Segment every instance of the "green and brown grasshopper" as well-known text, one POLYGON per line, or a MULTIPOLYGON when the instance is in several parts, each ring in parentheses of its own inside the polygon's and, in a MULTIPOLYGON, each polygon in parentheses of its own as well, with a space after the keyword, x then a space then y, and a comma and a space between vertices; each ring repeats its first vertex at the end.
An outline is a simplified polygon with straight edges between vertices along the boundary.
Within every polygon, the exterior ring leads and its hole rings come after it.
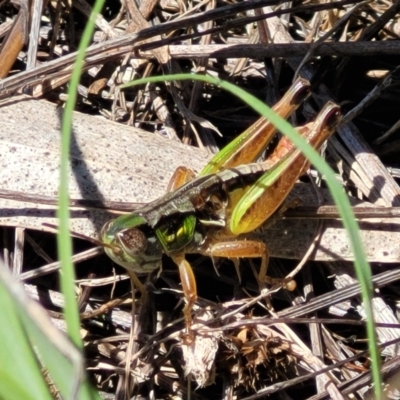
MULTIPOLYGON (((185 168, 178 169, 172 178, 166 195, 129 214, 108 222, 102 229, 101 237, 106 246, 105 251, 116 263, 126 268, 137 287, 144 293, 144 289, 136 275, 150 272, 160 267, 162 254, 168 255, 178 266, 184 294, 187 302, 184 313, 188 331, 192 323, 191 311, 197 297, 196 283, 192 269, 185 257, 186 253, 196 253, 212 257, 241 258, 261 258, 261 266, 258 278, 261 283, 277 282, 267 277, 268 253, 266 245, 258 241, 246 240, 243 235, 258 228, 279 208, 298 179, 307 169, 309 164, 303 154, 286 138, 281 138, 273 154, 264 161, 256 162, 267 147, 276 131, 275 127, 266 119, 260 119, 217 154, 206 166, 197 178, 192 179, 193 173, 185 168)), ((317 150, 332 133, 340 120, 340 109, 336 104, 328 102, 313 122, 298 128, 301 135, 317 150)), ((310 83, 303 79, 298 79, 274 108, 281 117, 286 118, 310 95, 310 83)), ((279 281, 290 290, 293 286, 293 281, 285 282, 279 281)))

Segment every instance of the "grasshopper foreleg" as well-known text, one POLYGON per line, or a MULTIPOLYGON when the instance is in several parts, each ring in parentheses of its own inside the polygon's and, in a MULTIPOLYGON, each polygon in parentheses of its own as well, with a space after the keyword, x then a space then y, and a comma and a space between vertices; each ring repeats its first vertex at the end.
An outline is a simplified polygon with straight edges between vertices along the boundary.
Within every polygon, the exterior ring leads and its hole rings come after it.
POLYGON ((177 256, 173 256, 172 258, 174 262, 175 262, 179 269, 180 276, 182 287, 183 292, 186 300, 186 304, 183 310, 186 324, 187 334, 191 337, 192 314, 191 316, 193 306, 197 299, 197 292, 196 281, 194 276, 193 271, 188 261, 184 257, 184 255, 177 256))

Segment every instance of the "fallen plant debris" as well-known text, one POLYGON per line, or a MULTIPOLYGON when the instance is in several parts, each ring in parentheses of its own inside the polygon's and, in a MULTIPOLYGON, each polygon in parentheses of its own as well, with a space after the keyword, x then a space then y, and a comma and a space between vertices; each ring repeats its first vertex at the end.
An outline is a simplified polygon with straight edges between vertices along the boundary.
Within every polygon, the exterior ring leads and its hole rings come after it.
MULTIPOLYGON (((272 0, 243 2, 217 1, 142 0, 138 6, 134 1, 106 2, 86 55, 79 87, 77 111, 86 114, 84 119, 77 115, 76 139, 71 149, 73 167, 80 171, 79 179, 71 177, 71 198, 79 201, 71 210, 77 232, 95 238, 105 221, 116 217, 121 203, 143 204, 163 195, 173 170, 182 163, 200 172, 210 157, 259 118, 247 107, 215 86, 194 82, 157 83, 120 90, 120 85, 134 79, 180 72, 207 74, 236 83, 271 105, 277 103, 298 74, 312 82, 312 98, 291 118, 294 126, 310 121, 328 100, 340 104, 346 121, 328 144, 327 161, 334 167, 354 204, 395 213, 400 203, 398 152, 398 58, 400 2, 394 1, 298 1, 287 3, 272 0), (87 208, 80 201, 103 203, 107 209, 87 208), (83 125, 94 137, 80 136, 83 125), (106 154, 98 151, 106 140, 106 154), (107 137, 113 124, 113 137, 107 137)), ((352 395, 361 399, 370 395, 371 379, 365 342, 364 311, 359 288, 354 277, 350 251, 340 221, 320 222, 315 219, 289 219, 296 208, 278 216, 280 220, 263 233, 271 245, 270 275, 285 277, 310 248, 294 292, 260 290, 256 278, 259 264, 242 260, 238 277, 230 261, 191 256, 200 296, 194 309, 195 342, 185 342, 180 280, 175 265, 165 256, 162 269, 142 278, 149 295, 144 305, 137 295, 133 353, 129 358, 128 342, 132 323, 129 281, 123 271, 85 239, 75 239, 77 287, 88 379, 104 398, 225 398, 250 399, 286 395, 300 400, 313 396, 336 398, 352 395), (127 358, 130 364, 131 387, 125 374, 127 358)), ((0 6, 0 99, 1 190, 23 198, 0 201, 4 263, 24 281, 26 290, 39 301, 60 329, 66 330, 61 311, 64 302, 58 285, 54 231, 42 223, 56 224, 53 206, 38 203, 57 198, 57 161, 50 156, 57 153, 57 116, 61 114, 78 45, 92 7, 88 2, 77 0, 72 5, 65 2, 3 2, 0 6), (25 123, 41 109, 46 111, 29 129, 25 123), (36 102, 32 98, 44 99, 58 105, 59 109, 36 102), (22 140, 11 132, 20 126, 22 140), (51 264, 44 276, 43 265, 51 264), (15 186, 20 180, 27 186, 15 186)), ((373 216, 360 222, 377 290, 374 304, 386 392, 395 398, 399 396, 392 377, 398 372, 399 332, 397 313, 400 249, 398 216, 373 216)), ((317 208, 318 204, 308 178, 303 178, 292 198, 294 202, 305 185, 317 208)), ((322 181, 323 206, 332 200, 322 181)))

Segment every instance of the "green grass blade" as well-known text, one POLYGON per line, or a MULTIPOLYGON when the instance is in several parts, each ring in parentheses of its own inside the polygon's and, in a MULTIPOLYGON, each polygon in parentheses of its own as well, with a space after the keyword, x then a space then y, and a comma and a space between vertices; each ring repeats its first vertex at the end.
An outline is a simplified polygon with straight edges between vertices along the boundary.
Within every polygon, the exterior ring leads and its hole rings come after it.
POLYGON ((121 89, 133 86, 149 83, 179 80, 193 80, 202 81, 222 88, 235 95, 245 102, 261 115, 268 119, 302 151, 309 160, 325 178, 333 198, 337 206, 344 225, 347 231, 351 247, 355 258, 354 262, 358 279, 361 286, 366 315, 366 320, 370 354, 372 361, 372 372, 375 388, 376 399, 381 398, 380 356, 377 345, 377 338, 374 324, 373 313, 371 303, 372 297, 371 272, 360 237, 358 224, 355 219, 349 200, 343 189, 337 180, 333 171, 325 161, 320 156, 296 131, 287 121, 283 119, 261 101, 244 90, 228 82, 208 76, 188 74, 177 74, 139 79, 120 86, 121 89))
POLYGON ((58 211, 59 225, 58 244, 59 258, 61 262, 61 288, 65 298, 65 304, 64 311, 70 337, 78 347, 82 347, 79 330, 80 326, 79 315, 75 295, 75 289, 74 285, 75 275, 71 260, 72 254, 72 242, 69 231, 69 199, 68 192, 70 139, 72 126, 72 116, 76 101, 77 91, 85 53, 85 50, 89 45, 94 28, 95 19, 103 7, 104 0, 97 0, 94 7, 89 21, 86 25, 80 44, 77 57, 71 79, 68 94, 68 99, 62 121, 62 130, 60 172, 59 207, 58 211))
MULTIPOLYGON (((67 326, 68 335, 76 346, 82 351, 82 342, 80 336, 80 322, 75 293, 75 272, 71 261, 72 253, 72 242, 69 231, 69 199, 68 190, 69 168, 69 155, 71 138, 72 120, 73 111, 75 107, 78 86, 82 68, 85 52, 90 42, 94 29, 95 20, 103 6, 105 0, 96 0, 91 16, 85 27, 79 47, 77 57, 72 74, 68 94, 68 99, 62 121, 61 133, 60 168, 60 184, 58 209, 59 227, 59 231, 57 239, 58 245, 59 258, 61 262, 61 288, 65 300, 64 313, 67 326)), ((79 389, 78 399, 89 399, 95 396, 93 389, 91 389, 83 376, 82 378, 83 382, 79 389)), ((64 370, 64 380, 58 383, 61 387, 65 384, 70 387, 72 382, 65 376, 64 370)), ((83 369, 83 360, 81 366, 83 369)), ((48 362, 52 362, 49 358, 48 362)))
POLYGON ((4 265, 0 261, 0 303, 3 310, 0 314, 0 323, 3 328, 0 332, 0 374, 1 378, 0 399, 52 399, 45 375, 49 377, 64 399, 92 400, 100 398, 86 381, 82 383, 84 376, 83 371, 84 365, 82 353, 66 336, 53 325, 46 311, 26 293, 22 284, 15 279, 4 265))
MULTIPOLYGON (((34 400, 39 398, 45 400, 51 400, 52 398, 48 388, 40 371, 40 367, 33 351, 32 347, 21 320, 21 316, 10 294, 6 285, 0 281, 0 302, 2 310, 0 314, 0 324, 3 328, 0 331, 0 374, 1 378, 0 393, 0 398, 6 400, 19 399, 34 400)), ((2 268, 8 268, 2 265, 2 268)))

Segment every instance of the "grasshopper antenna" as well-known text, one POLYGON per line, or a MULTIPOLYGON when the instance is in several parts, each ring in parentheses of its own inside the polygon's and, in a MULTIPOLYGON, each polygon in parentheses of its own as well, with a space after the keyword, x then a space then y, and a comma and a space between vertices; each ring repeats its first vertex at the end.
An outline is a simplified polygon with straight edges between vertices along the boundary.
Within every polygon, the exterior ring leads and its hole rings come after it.
MULTIPOLYGON (((97 246, 103 247, 104 248, 106 247, 111 249, 115 251, 115 246, 105 243, 97 239, 93 238, 90 237, 80 233, 69 230, 71 236, 74 237, 88 241, 97 246)), ((45 228, 50 228, 54 233, 58 233, 58 226, 53 224, 48 223, 44 223, 41 225, 47 227, 45 228)))

